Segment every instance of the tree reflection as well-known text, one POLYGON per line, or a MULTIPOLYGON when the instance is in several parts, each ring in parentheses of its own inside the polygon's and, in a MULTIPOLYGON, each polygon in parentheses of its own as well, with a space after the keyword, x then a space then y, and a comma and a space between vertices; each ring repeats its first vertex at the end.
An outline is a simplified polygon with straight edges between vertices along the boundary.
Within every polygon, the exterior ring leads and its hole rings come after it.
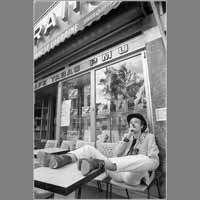
POLYGON ((110 110, 111 112, 115 112, 115 100, 128 100, 128 107, 134 107, 142 102, 143 106, 146 102, 145 99, 144 80, 139 74, 130 70, 126 67, 126 63, 123 63, 118 69, 113 67, 106 68, 105 73, 104 71, 105 77, 106 78, 101 78, 99 82, 99 85, 103 85, 102 92, 107 100, 110 100, 110 110))

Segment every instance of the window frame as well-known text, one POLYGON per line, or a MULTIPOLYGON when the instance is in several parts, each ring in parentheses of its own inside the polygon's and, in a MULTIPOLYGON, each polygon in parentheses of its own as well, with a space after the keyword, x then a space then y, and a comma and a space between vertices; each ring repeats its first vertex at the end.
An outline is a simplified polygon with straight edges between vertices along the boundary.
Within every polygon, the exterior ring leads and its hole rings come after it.
MULTIPOLYGON (((152 103, 150 85, 149 75, 148 68, 147 57, 146 50, 145 48, 141 48, 136 51, 132 52, 129 54, 123 55, 117 58, 112 60, 105 63, 100 64, 99 66, 95 66, 95 68, 90 68, 85 71, 81 73, 65 79, 61 81, 60 80, 61 90, 62 91, 63 91, 63 84, 65 81, 69 81, 89 73, 90 75, 90 124, 91 142, 95 142, 95 146, 96 146, 97 134, 96 136, 96 71, 101 70, 99 69, 105 68, 118 63, 137 56, 141 56, 143 69, 144 77, 145 88, 147 100, 147 114, 150 132, 154 133, 153 118, 152 103), (95 133, 95 134, 93 134, 91 133, 95 133)), ((59 102, 62 106, 62 98, 60 98, 60 102, 59 102)), ((60 123, 60 118, 59 121, 59 125, 61 128, 60 123)), ((59 134, 61 134, 61 130, 60 129, 59 134)), ((61 96, 62 96, 62 92, 61 92, 61 96)))

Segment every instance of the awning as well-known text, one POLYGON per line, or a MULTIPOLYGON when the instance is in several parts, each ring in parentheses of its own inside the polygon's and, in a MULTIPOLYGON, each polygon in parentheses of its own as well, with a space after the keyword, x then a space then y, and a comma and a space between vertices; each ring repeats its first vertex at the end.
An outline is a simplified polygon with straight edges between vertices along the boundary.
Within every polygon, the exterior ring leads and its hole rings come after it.
POLYGON ((78 34, 76 33, 85 29, 85 27, 89 26, 94 22, 99 20, 102 16, 106 15, 113 9, 117 8, 120 4, 122 2, 118 1, 105 1, 101 3, 100 4, 100 5, 91 12, 86 15, 77 22, 68 27, 50 40, 42 46, 38 48, 36 46, 34 49, 34 60, 38 59, 39 58, 46 53, 53 49, 61 43, 65 41, 65 40, 69 38, 73 35, 78 34))

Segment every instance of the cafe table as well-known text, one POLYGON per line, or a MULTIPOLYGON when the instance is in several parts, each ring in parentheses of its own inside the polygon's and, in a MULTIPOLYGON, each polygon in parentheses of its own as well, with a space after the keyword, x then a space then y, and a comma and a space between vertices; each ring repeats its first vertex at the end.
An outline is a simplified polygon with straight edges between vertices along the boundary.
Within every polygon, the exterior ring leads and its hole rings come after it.
POLYGON ((58 169, 53 169, 46 167, 41 167, 34 169, 34 186, 39 188, 53 192, 62 195, 66 196, 71 193, 73 192, 74 198, 80 198, 81 196, 81 187, 85 184, 89 182, 93 179, 98 176, 104 172, 104 168, 101 168, 94 170, 87 175, 88 176, 83 176, 77 167, 77 163, 72 163, 58 169))
POLYGON ((38 149, 34 150, 33 154, 34 152, 34 155, 35 159, 36 158, 39 151, 42 151, 47 153, 59 155, 57 154, 63 154, 69 152, 69 150, 61 148, 57 148, 53 147, 55 148, 50 148, 38 149))

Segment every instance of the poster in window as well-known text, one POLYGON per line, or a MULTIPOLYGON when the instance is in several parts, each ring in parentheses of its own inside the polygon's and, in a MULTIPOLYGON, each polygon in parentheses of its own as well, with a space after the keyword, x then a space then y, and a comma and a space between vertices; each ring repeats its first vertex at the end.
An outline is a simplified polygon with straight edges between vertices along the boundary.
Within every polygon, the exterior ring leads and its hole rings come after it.
POLYGON ((69 90, 69 99, 76 99, 78 96, 78 89, 73 89, 69 90))
POLYGON ((62 105, 61 118, 61 125, 62 127, 67 126, 71 125, 70 124, 70 114, 71 104, 71 100, 65 100, 62 105))
POLYGON ((83 106, 82 109, 82 117, 88 116, 90 113, 90 106, 83 106))

